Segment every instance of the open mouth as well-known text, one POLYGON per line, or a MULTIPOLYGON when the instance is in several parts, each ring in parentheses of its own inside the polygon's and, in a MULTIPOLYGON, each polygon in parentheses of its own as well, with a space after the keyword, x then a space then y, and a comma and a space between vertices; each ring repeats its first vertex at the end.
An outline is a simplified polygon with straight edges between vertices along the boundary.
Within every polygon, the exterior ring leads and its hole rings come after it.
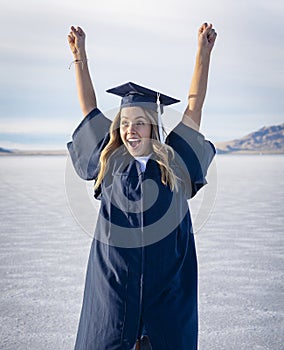
POLYGON ((127 142, 130 147, 134 149, 134 148, 138 147, 138 146, 141 142, 141 140, 139 139, 128 139, 127 142))

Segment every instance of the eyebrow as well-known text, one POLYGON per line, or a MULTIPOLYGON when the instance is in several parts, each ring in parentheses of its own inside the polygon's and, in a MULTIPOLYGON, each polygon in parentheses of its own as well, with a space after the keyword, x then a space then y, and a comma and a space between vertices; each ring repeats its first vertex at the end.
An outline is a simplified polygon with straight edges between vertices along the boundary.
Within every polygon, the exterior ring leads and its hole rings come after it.
MULTIPOLYGON (((134 120, 143 119, 147 121, 147 118, 144 116, 138 116, 134 118, 134 120)), ((126 120, 130 119, 126 116, 121 116, 121 119, 128 119, 126 120)))

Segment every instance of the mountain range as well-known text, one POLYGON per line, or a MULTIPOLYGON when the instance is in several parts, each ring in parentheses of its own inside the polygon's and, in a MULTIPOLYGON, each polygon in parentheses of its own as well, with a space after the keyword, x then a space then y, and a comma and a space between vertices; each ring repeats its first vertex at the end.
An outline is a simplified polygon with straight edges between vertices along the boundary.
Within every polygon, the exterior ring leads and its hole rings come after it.
POLYGON ((59 156, 63 155, 67 155, 67 151, 65 150, 27 150, 9 149, 1 147, 0 148, 0 156, 5 156, 5 155, 9 156, 12 155, 16 156, 27 155, 31 156, 38 155, 52 156, 59 155, 59 156))
POLYGON ((281 125, 266 126, 239 139, 236 139, 231 141, 215 143, 215 146, 219 154, 233 153, 238 154, 256 154, 254 153, 263 154, 284 154, 284 123, 280 124, 281 125))

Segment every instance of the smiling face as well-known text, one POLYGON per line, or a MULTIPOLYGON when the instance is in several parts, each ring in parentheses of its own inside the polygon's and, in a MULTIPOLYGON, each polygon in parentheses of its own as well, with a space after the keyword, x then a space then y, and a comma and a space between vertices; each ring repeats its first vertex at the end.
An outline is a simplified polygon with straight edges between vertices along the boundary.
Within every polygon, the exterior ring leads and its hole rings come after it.
POLYGON ((135 157, 149 155, 151 152, 151 133, 152 127, 150 122, 142 108, 133 106, 134 107, 126 107, 122 108, 121 112, 120 121, 120 136, 124 144, 131 155, 135 157))

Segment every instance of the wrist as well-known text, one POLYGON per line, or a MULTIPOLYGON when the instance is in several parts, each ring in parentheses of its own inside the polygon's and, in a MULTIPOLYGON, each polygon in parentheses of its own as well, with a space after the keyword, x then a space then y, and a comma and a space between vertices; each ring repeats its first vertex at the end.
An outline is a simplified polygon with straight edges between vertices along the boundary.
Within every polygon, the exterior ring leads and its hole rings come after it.
POLYGON ((80 60, 85 62, 86 60, 87 62, 87 55, 85 50, 81 51, 78 51, 74 53, 73 54, 74 60, 80 60))
POLYGON ((211 50, 209 48, 201 47, 203 46, 198 46, 197 49, 197 55, 205 58, 210 57, 211 53, 211 50))
POLYGON ((71 62, 69 66, 69 70, 70 70, 72 65, 74 64, 76 65, 80 65, 82 70, 83 70, 85 65, 87 65, 88 60, 87 58, 83 58, 84 57, 82 56, 75 56, 74 54, 74 57, 75 59, 71 62), (76 58, 77 57, 82 57, 82 58, 76 58))

